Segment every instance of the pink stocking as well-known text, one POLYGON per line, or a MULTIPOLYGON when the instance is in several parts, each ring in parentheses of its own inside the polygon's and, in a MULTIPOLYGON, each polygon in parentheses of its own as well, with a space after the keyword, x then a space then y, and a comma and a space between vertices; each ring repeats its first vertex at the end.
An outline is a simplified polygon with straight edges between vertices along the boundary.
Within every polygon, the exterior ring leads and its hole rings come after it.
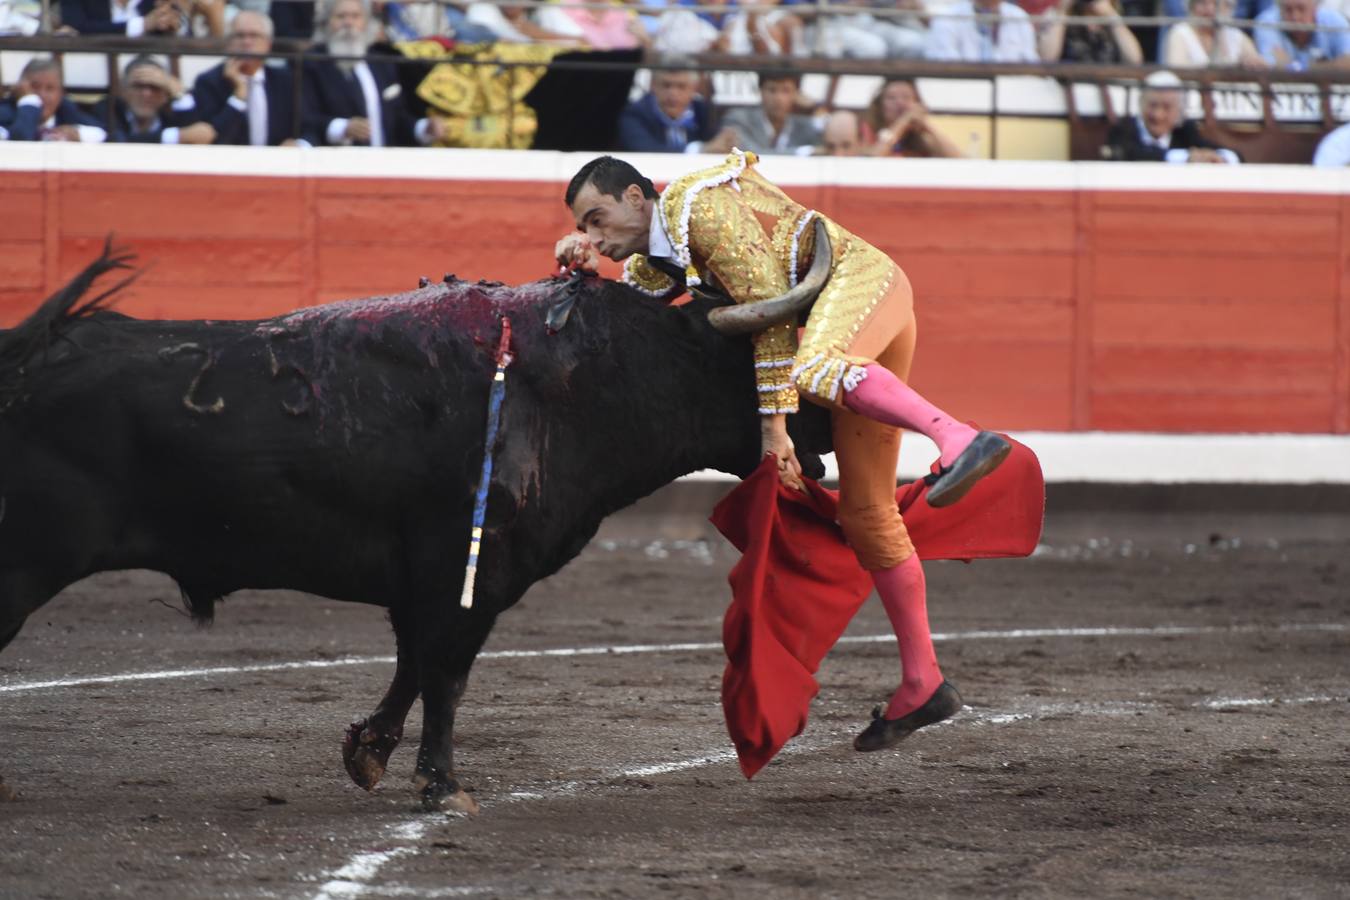
POLYGON ((920 559, 915 553, 897 566, 872 572, 873 580, 890 620, 898 642, 902 668, 902 681, 889 703, 885 717, 891 719, 903 717, 925 703, 943 682, 943 676, 938 665, 930 634, 926 611, 926 583, 920 559))
POLYGON ((951 465, 977 434, 974 429, 953 419, 916 392, 883 366, 872 362, 861 369, 866 376, 857 381, 854 387, 843 392, 842 403, 849 410, 874 420, 924 434, 939 446, 941 466, 951 465))

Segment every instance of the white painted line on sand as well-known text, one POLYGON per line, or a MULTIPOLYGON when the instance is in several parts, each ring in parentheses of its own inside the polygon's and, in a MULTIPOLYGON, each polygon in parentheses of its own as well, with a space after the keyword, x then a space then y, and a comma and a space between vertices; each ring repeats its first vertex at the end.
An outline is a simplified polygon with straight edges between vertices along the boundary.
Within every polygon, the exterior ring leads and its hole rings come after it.
MULTIPOLYGON (((488 888, 465 886, 451 889, 455 894, 431 894, 400 886, 375 886, 370 883, 386 863, 418 851, 414 844, 422 838, 432 823, 441 819, 433 814, 426 814, 386 829, 388 839, 404 840, 410 844, 379 851, 362 851, 355 854, 340 868, 330 875, 312 900, 343 900, 364 895, 433 897, 438 896, 460 896, 487 892, 488 888)), ((529 802, 570 795, 587 786, 594 786, 626 778, 643 778, 703 767, 736 760, 736 753, 731 750, 721 750, 685 759, 650 765, 625 768, 603 774, 591 779, 578 779, 557 783, 542 791, 515 790, 504 795, 498 803, 529 802)), ((795 745, 783 752, 800 752, 816 747, 807 745, 795 745)))
POLYGON ((372 657, 346 657, 330 660, 295 661, 275 663, 163 670, 29 682, 21 682, 10 684, 0 684, 0 693, 27 691, 80 686, 87 685, 190 678, 203 678, 216 676, 292 670, 318 669, 394 662, 396 658, 392 656, 372 657))
MULTIPOLYGON (((388 828, 387 833, 410 844, 381 851, 362 851, 353 855, 346 864, 333 872, 312 900, 348 900, 365 896, 402 896, 430 898, 497 892, 496 888, 473 886, 423 889, 405 885, 377 885, 371 883, 387 862, 420 852, 420 847, 410 845, 421 839, 436 817, 429 814, 388 828)), ((999 711, 969 706, 956 718, 932 727, 948 728, 966 725, 989 726, 1008 725, 1050 716, 1130 716, 1168 710, 1166 704, 1144 701, 1106 701, 1095 703, 1059 703, 1037 704, 1028 708, 999 711)), ((597 778, 573 780, 557 784, 542 792, 517 790, 505 794, 498 803, 538 801, 573 795, 582 787, 598 787, 625 778, 650 777, 735 761, 735 751, 719 750, 684 759, 618 770, 597 778)), ((1191 705, 1196 711, 1344 702, 1350 702, 1350 696, 1306 695, 1286 698, 1218 698, 1191 705)), ((808 739, 795 739, 779 755, 817 751, 837 742, 838 735, 821 735, 808 739)))
POLYGON ((1253 707, 1271 707, 1285 705, 1339 702, 1343 702, 1347 698, 1325 695, 1308 695, 1299 697, 1285 698, 1218 698, 1204 702, 1203 706, 1209 709, 1222 710, 1253 707))
MULTIPOLYGON (((1111 627, 1083 627, 937 632, 931 636, 935 642, 971 640, 1014 640, 1036 638, 1133 637, 1158 637, 1277 632, 1348 632, 1350 625, 1339 623, 1309 623, 1282 625, 1111 627)), ((394 663, 395 656, 363 656, 333 659, 163 670, 0 684, 0 693, 26 692, 78 686, 221 676, 280 671, 317 669, 394 663)), ((684 642, 679 643, 594 646, 522 650, 486 651, 478 655, 478 660, 566 657, 682 652, 706 652, 723 649, 719 642, 684 642)), ((892 634, 844 636, 839 644, 883 643, 895 640, 892 634)))
POLYGON ((629 777, 641 778, 667 774, 724 762, 734 761, 738 757, 733 750, 725 750, 688 759, 635 768, 624 773, 629 777))

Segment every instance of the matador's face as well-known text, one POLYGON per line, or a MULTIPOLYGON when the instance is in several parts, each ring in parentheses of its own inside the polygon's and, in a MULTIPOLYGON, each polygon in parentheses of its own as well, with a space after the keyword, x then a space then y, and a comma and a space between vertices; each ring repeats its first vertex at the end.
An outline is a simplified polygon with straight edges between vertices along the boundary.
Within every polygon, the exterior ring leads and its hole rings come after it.
POLYGON ((636 185, 629 185, 618 198, 602 192, 589 182, 577 194, 571 208, 579 231, 587 235, 595 249, 603 256, 616 261, 621 261, 634 254, 647 252, 649 244, 650 214, 647 209, 641 188, 636 185))

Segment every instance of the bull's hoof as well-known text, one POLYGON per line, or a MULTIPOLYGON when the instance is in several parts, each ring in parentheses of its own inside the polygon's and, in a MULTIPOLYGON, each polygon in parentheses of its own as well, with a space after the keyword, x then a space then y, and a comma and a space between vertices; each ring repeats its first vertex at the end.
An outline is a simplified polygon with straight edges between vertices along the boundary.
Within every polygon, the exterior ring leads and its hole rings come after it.
POLYGON ((401 726, 383 734, 366 726, 368 721, 363 719, 348 726, 344 738, 342 750, 344 765, 349 775, 356 784, 366 790, 373 790, 385 771, 389 757, 401 739, 402 733, 401 726))
POLYGON ((456 779, 439 777, 432 778, 423 773, 418 773, 413 779, 415 787, 419 789, 421 804, 424 810, 431 812, 442 812, 447 814, 473 816, 478 814, 479 808, 477 801, 462 788, 456 779))

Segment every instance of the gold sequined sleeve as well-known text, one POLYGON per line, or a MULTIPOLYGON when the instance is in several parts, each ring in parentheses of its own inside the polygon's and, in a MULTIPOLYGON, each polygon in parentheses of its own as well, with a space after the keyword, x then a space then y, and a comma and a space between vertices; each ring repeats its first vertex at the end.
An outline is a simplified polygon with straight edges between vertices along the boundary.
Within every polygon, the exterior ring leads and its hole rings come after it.
POLYGON ((633 254, 625 261, 621 281, 648 295, 664 299, 670 299, 677 295, 675 281, 670 276, 650 265, 646 257, 640 254, 633 254))
MULTIPOLYGON (((749 303, 778 296, 788 290, 787 278, 771 246, 771 242, 751 209, 741 201, 735 187, 729 184, 701 191, 693 202, 688 229, 690 254, 696 259, 705 261, 706 268, 737 303, 749 303)), ((798 398, 790 374, 797 347, 797 332, 794 322, 784 322, 752 335, 761 414, 792 413, 798 410, 798 398)))

